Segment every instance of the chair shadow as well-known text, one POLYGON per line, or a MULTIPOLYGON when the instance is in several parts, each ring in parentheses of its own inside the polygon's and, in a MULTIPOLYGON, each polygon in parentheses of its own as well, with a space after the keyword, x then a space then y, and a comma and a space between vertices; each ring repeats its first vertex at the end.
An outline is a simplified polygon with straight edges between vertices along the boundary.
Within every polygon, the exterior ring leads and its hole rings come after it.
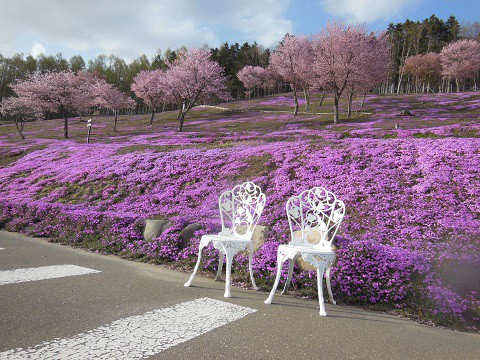
MULTIPOLYGON (((404 317, 393 318, 396 316, 385 313, 379 313, 369 310, 360 309, 358 310, 345 307, 347 306, 328 304, 330 305, 328 309, 326 318, 345 319, 381 323, 388 323, 397 324, 401 321, 403 325, 407 325, 413 327, 423 327, 424 325, 404 317), (340 312, 343 314, 335 314, 340 312)), ((265 306, 277 306, 287 308, 292 307, 308 309, 318 312, 320 307, 307 304, 301 304, 290 302, 286 299, 282 299, 288 301, 274 301, 270 304, 265 306)))
MULTIPOLYGON (((295 298, 289 294, 281 295, 279 290, 271 304, 264 304, 263 302, 268 296, 269 292, 260 291, 235 293, 235 288, 232 288, 232 297, 226 299, 220 294, 224 294, 224 288, 217 288, 196 284, 189 287, 204 290, 215 291, 215 297, 219 297, 225 300, 235 301, 236 299, 250 301, 262 301, 259 305, 271 307, 276 306, 287 309, 292 307, 297 308, 307 309, 318 313, 319 309, 318 300, 306 299, 302 304, 300 298, 295 298)), ((327 318, 344 319, 349 319, 359 321, 396 324, 400 321, 405 325, 413 327, 421 327, 425 325, 413 321, 405 317, 397 316, 378 311, 362 309, 355 309, 348 305, 334 305, 328 302, 324 303, 328 305, 327 314, 327 318)), ((223 280, 217 282, 225 284, 223 280)))

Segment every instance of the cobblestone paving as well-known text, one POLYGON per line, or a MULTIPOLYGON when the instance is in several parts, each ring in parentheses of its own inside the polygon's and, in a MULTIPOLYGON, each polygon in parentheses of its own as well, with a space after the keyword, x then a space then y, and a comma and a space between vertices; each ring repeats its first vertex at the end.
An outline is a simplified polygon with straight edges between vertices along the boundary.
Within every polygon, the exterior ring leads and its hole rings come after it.
POLYGON ((121 319, 110 324, 69 338, 58 339, 25 349, 14 349, 0 353, 0 360, 27 359, 142 359, 156 354, 164 350, 194 338, 207 332, 241 318, 257 310, 208 298, 200 298, 195 300, 178 304, 170 307, 149 312, 142 315, 121 319))
POLYGON ((41 280, 59 278, 77 275, 81 275, 93 273, 99 273, 100 271, 74 265, 56 265, 52 266, 47 266, 31 268, 16 269, 12 270, 0 271, 0 285, 2 285, 41 280))

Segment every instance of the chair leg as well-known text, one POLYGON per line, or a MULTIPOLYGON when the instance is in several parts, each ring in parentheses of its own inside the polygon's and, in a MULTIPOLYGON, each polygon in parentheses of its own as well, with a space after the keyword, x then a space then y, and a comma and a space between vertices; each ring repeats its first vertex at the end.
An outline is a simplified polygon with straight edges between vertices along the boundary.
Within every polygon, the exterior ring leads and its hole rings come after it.
POLYGON ((277 253, 277 273, 276 277, 275 282, 271 291, 268 298, 263 302, 266 304, 271 304, 272 301, 278 286, 280 280, 281 274, 282 269, 285 258, 283 254, 277 253))
POLYGON ((335 305, 336 305, 336 303, 333 297, 330 280, 330 271, 332 266, 332 262, 327 265, 326 272, 326 278, 327 288, 329 296, 330 302, 335 305))
POLYGON ((295 260, 296 259, 290 259, 289 262, 289 267, 287 279, 283 290, 281 294, 283 294, 282 295, 286 293, 291 281, 295 260))
POLYGON ((325 264, 320 264, 318 268, 317 269, 317 279, 318 293, 320 313, 321 316, 325 316, 327 315, 325 309, 324 303, 323 288, 323 277, 325 270, 325 264))
POLYGON ((232 262, 234 255, 227 252, 226 255, 226 281, 224 297, 228 298, 231 297, 231 292, 230 288, 231 286, 231 272, 232 262))
POLYGON ((257 291, 259 290, 259 288, 256 284, 253 273, 252 264, 253 250, 253 246, 250 246, 249 253, 249 268, 250 276, 253 288, 257 291))
POLYGON ((221 251, 219 251, 219 261, 217 273, 215 280, 217 281, 220 280, 222 272, 224 259, 225 258, 225 254, 221 251))
POLYGON ((185 287, 189 287, 190 286, 192 281, 198 270, 200 264, 202 251, 205 246, 201 240, 199 247, 198 258, 193 272, 189 279, 184 285, 185 287))

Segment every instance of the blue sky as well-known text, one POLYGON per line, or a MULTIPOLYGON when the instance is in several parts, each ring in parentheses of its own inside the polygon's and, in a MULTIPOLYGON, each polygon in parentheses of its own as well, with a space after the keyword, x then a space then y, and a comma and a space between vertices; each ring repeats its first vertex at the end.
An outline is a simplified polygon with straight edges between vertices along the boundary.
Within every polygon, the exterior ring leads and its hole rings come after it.
POLYGON ((348 21, 365 23, 372 30, 383 30, 392 22, 402 22, 406 19, 421 21, 433 14, 445 20, 452 14, 461 22, 480 21, 480 0, 386 0, 382 1, 364 0, 149 0, 0 0, 0 55, 11 56, 15 53, 53 55, 60 52, 67 58, 80 53, 86 61, 102 53, 119 55, 129 62, 143 53, 152 58, 159 48, 162 52, 168 48, 175 49, 180 46, 197 47, 207 44, 212 48, 226 42, 255 42, 272 48, 287 32, 293 34, 308 34, 318 32, 330 19, 342 18, 348 21))
POLYGON ((407 18, 413 21, 421 21, 433 14, 442 19, 446 20, 450 15, 454 15, 459 21, 469 22, 480 21, 480 0, 387 0, 381 1, 359 0, 335 0, 331 1, 311 0, 304 1, 300 0, 294 0, 290 2, 291 19, 296 33, 308 34, 317 32, 329 19, 336 18, 349 19, 364 23, 372 30, 381 30, 386 29, 389 23, 404 22, 407 18))

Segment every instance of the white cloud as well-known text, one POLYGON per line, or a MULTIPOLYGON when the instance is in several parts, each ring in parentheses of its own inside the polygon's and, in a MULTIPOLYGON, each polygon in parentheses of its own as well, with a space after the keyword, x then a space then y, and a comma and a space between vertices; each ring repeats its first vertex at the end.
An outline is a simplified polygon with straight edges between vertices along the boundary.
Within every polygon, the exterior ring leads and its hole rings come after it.
POLYGON ((400 13, 404 10, 418 5, 420 0, 339 0, 321 0, 324 10, 324 11, 334 16, 342 17, 348 20, 353 20, 361 22, 372 22, 378 20, 385 20, 390 19, 400 13))
POLYGON ((16 47, 15 52, 27 51, 19 48, 27 37, 30 44, 34 42, 43 44, 54 52, 69 52, 78 53, 90 51, 112 53, 131 59, 143 53, 153 55, 157 49, 175 48, 183 46, 219 45, 223 42, 256 42, 269 47, 281 39, 285 33, 292 32, 292 23, 285 17, 291 0, 178 0, 174 1, 160 0, 84 0, 80 1, 54 0, 31 1, 27 0, 0 0, 0 34, 0 53, 9 52, 16 47))
POLYGON ((36 57, 40 55, 41 54, 46 54, 46 50, 44 46, 42 44, 38 43, 34 43, 31 49, 31 50, 30 54, 34 57, 36 57))

